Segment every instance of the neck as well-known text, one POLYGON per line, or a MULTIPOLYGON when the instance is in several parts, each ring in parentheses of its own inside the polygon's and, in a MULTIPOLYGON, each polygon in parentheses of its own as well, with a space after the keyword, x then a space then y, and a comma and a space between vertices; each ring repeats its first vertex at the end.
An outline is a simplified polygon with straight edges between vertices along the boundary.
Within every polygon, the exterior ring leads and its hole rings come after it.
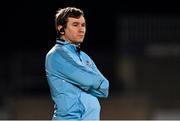
POLYGON ((62 39, 70 43, 71 43, 73 42, 63 36, 59 38, 62 39))

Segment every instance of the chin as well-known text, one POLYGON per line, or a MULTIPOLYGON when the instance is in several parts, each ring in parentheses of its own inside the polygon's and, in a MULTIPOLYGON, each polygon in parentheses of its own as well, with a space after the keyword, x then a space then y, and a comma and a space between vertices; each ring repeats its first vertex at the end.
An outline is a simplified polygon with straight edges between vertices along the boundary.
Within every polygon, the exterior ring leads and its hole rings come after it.
POLYGON ((82 43, 83 41, 84 40, 79 40, 76 42, 82 43))

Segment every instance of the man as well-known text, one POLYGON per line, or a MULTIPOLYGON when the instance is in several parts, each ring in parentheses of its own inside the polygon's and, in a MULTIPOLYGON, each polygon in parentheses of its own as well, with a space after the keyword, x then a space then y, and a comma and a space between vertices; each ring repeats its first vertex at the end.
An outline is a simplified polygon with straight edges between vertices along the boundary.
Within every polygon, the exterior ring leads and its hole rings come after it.
POLYGON ((80 45, 83 41, 85 35, 86 29, 86 24, 83 11, 80 9, 73 7, 67 7, 57 11, 55 21, 55 25, 57 33, 57 37, 55 46, 47 53, 46 57, 46 61, 45 65, 48 83, 50 88, 52 99, 55 104, 55 109, 53 117, 54 120, 100 120, 100 105, 97 97, 107 97, 109 90, 109 83, 107 79, 103 76, 89 56, 87 54, 80 50, 80 45))

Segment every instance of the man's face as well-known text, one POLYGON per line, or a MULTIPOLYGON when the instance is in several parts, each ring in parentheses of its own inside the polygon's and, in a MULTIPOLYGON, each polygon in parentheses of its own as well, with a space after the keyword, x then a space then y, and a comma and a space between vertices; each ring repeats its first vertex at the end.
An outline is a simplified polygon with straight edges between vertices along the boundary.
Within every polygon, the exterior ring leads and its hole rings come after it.
POLYGON ((63 38, 66 40, 70 41, 72 43, 79 43, 83 42, 84 36, 85 36, 86 28, 85 20, 83 16, 81 16, 81 17, 77 19, 78 18, 74 18, 70 17, 69 16, 66 28, 64 30, 65 34, 64 32, 63 38))

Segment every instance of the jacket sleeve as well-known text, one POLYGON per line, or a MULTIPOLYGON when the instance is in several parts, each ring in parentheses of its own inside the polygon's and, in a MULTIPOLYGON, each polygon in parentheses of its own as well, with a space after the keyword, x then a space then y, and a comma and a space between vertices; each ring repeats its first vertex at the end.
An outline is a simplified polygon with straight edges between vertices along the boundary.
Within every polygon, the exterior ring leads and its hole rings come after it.
POLYGON ((103 81, 101 85, 100 85, 98 89, 91 89, 90 88, 89 93, 97 97, 102 97, 107 98, 109 93, 109 83, 106 79, 106 81, 103 81))
POLYGON ((74 60, 72 56, 65 50, 61 48, 60 50, 56 50, 59 52, 49 55, 47 56, 49 56, 47 60, 47 67, 49 67, 48 73, 52 74, 53 75, 61 78, 64 77, 66 81, 75 85, 88 92, 88 91, 92 89, 92 90, 96 90, 100 88, 100 87, 106 80, 95 71, 82 65, 74 60))
POLYGON ((94 62, 91 60, 92 64, 92 68, 95 72, 99 74, 100 77, 101 75, 101 79, 102 77, 104 81, 102 81, 102 82, 98 89, 91 89, 90 92, 91 94, 97 97, 106 97, 104 98, 108 97, 109 91, 109 82, 103 75, 96 66, 94 62))

